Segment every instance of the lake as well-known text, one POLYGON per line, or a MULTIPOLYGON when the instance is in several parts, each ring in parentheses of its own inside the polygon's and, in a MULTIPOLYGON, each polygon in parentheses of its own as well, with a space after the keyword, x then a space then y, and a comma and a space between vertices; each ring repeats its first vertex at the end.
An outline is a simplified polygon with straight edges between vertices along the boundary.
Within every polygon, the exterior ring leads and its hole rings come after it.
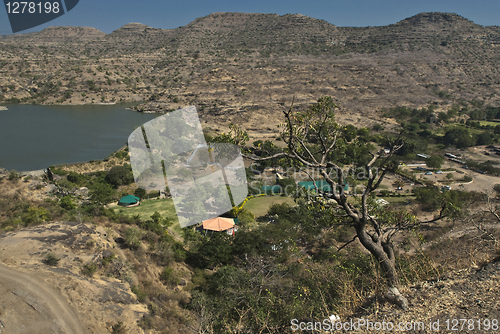
POLYGON ((7 105, 8 110, 0 110, 0 167, 22 171, 44 169, 51 165, 102 159, 106 157, 126 144, 129 135, 137 127, 156 117, 156 114, 144 114, 126 109, 132 104, 118 104, 114 105, 51 106, 43 105, 7 105))

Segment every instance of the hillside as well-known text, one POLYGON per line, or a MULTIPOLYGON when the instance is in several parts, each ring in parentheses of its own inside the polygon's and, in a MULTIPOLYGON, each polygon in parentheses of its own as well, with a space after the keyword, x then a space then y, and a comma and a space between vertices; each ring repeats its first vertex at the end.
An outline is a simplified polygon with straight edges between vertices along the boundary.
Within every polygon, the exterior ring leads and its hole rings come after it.
MULTIPOLYGON (((383 299, 384 280, 373 258, 355 242, 342 251, 336 250, 348 241, 350 232, 344 226, 317 230, 306 225, 310 221, 321 224, 321 220, 315 221, 310 207, 262 217, 250 227, 244 225, 234 238, 224 234, 207 238, 189 229, 180 234, 166 221, 147 220, 152 212, 103 209, 100 205, 84 204, 81 185, 71 185, 70 178, 59 176, 54 184, 38 177, 10 179, 6 170, 0 170, 0 253, 0 330, 10 333, 23 333, 23 326, 29 333, 201 333, 223 333, 218 328, 224 324, 235 333, 259 332, 251 326, 267 327, 269 333, 291 333, 290 320, 302 316, 326 317, 336 313, 344 323, 366 318, 373 322, 423 322, 427 327, 417 333, 435 333, 426 324, 440 320, 442 333, 446 319, 498 319, 500 260, 498 218, 484 210, 484 198, 465 205, 462 219, 451 219, 403 233, 394 240, 398 254, 398 270, 403 287, 401 291, 409 299, 409 310, 403 311, 383 299), (269 253, 263 245, 272 240, 294 240, 294 251, 276 249, 269 253), (59 198, 68 194, 63 189, 74 193, 75 207, 65 206, 59 198), (266 314, 272 314, 272 322, 262 322, 266 314), (281 217, 293 216, 292 225, 281 217), (267 224, 269 216, 280 221, 267 224), (239 318, 235 314, 251 314, 239 318)), ((408 209, 424 220, 437 213, 423 211, 412 199, 408 209)), ((102 166, 89 163, 81 166, 66 166, 68 170, 83 171, 92 166, 100 171, 102 166)), ((164 205, 163 199, 142 202, 141 207, 164 205)), ((115 191, 132 193, 135 186, 124 185, 115 191)), ((90 181, 98 182, 96 175, 80 175, 90 181)), ((260 197, 266 202, 273 202, 273 197, 260 197)), ((490 198, 495 208, 499 198, 490 198)), ((249 206, 256 216, 264 215, 267 209, 258 214, 249 206)), ((402 208, 395 203, 388 210, 402 208)), ((478 333, 477 329, 459 332, 478 333)), ((360 333, 374 332, 362 329, 360 333)))
POLYGON ((230 122, 243 123, 255 131, 272 131, 282 104, 289 105, 294 98, 296 107, 308 105, 323 95, 333 95, 342 109, 339 121, 366 126, 373 122, 384 122, 374 111, 401 105, 417 108, 435 104, 438 111, 459 103, 465 107, 478 101, 485 105, 498 106, 500 97, 500 74, 497 68, 500 57, 500 28, 478 25, 456 14, 444 13, 422 13, 388 26, 355 28, 335 26, 327 22, 298 14, 277 15, 272 14, 214 13, 178 28, 169 30, 153 28, 139 23, 130 23, 107 35, 93 28, 51 27, 40 32, 0 37, 0 102, 64 104, 113 103, 124 101, 147 101, 136 109, 147 111, 161 111, 196 104, 207 124, 225 128, 230 122), (262 129, 262 123, 268 124, 270 130, 262 129))

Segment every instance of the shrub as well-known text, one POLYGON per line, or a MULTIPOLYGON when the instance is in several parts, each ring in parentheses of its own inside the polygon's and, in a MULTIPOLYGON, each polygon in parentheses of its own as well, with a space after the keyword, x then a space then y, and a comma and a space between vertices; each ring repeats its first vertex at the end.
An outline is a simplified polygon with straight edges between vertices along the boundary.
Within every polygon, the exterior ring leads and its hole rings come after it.
POLYGON ((118 322, 118 323, 112 326, 112 334, 124 334, 128 333, 126 326, 125 327, 121 321, 118 322))
POLYGON ((57 180, 57 185, 62 188, 70 191, 75 190, 76 186, 77 185, 71 182, 66 179, 62 179, 58 181, 57 180))
POLYGON ((102 258, 101 262, 103 266, 105 266, 112 262, 117 257, 113 254, 110 255, 112 256, 104 257, 102 258))
POLYGON ((92 278, 97 269, 97 265, 95 263, 91 262, 89 262, 82 267, 81 272, 84 275, 92 278))
POLYGON ((68 195, 68 196, 63 197, 60 202, 60 205, 63 209, 68 210, 68 211, 76 208, 76 205, 72 200, 71 196, 68 195))
POLYGON ((52 253, 48 253, 43 261, 46 264, 52 266, 57 266, 58 262, 59 262, 60 258, 56 256, 56 255, 52 253))
POLYGON ((75 184, 81 185, 84 183, 85 179, 83 175, 72 171, 67 175, 67 180, 75 184))
POLYGON ((53 168, 53 166, 50 167, 53 174, 63 176, 68 174, 70 173, 66 171, 61 168, 63 167, 53 168))
POLYGON ((172 246, 173 256, 174 254, 174 260, 178 262, 182 262, 186 260, 187 256, 186 250, 184 248, 182 244, 183 243, 177 242, 172 246))
POLYGON ((124 151, 120 151, 115 154, 115 156, 116 158, 121 159, 125 159, 129 160, 128 152, 124 151))
POLYGON ((28 212, 24 215, 23 219, 26 225, 27 225, 31 223, 42 223, 47 221, 51 219, 50 213, 43 207, 34 206, 30 206, 27 211, 28 212))
POLYGON ((175 273, 174 272, 173 268, 169 267, 165 267, 161 275, 161 278, 166 284, 171 285, 176 285, 179 283, 179 279, 175 273))
POLYGON ((141 233, 139 229, 132 227, 131 228, 127 228, 125 231, 124 240, 125 238, 125 243, 124 243, 126 247, 134 250, 139 248, 140 244, 141 233))
POLYGON ((144 302, 146 301, 147 295, 146 293, 142 291, 136 286, 132 286, 131 289, 134 294, 136 294, 138 300, 143 303, 144 302))
POLYGON ((20 178, 20 174, 15 170, 11 170, 9 174, 8 180, 12 181, 17 180, 20 178))

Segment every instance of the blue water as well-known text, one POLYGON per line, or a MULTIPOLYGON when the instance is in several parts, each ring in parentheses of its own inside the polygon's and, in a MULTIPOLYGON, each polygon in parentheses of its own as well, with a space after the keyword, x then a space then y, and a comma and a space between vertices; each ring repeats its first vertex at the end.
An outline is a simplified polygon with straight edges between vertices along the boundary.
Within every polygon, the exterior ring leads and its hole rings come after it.
POLYGON ((9 170, 14 169, 20 171, 44 169, 51 165, 102 159, 126 144, 129 134, 137 127, 156 117, 154 114, 144 114, 125 109, 129 104, 111 105, 57 106, 25 105, 7 105, 8 110, 0 110, 0 166, 9 170))

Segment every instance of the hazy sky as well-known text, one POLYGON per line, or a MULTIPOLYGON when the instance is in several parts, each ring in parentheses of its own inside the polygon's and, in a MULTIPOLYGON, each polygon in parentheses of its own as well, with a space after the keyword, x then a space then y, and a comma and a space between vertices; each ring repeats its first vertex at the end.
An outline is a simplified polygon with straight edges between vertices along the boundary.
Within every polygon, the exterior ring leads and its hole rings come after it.
MULTIPOLYGON (((87 26, 94 27, 104 32, 109 33, 130 22, 139 22, 157 28, 170 29, 185 25, 197 18, 216 12, 276 13, 281 15, 289 13, 298 13, 312 17, 325 20, 337 26, 373 26, 388 25, 422 12, 438 11, 456 13, 478 24, 485 25, 500 25, 500 0, 355 0, 310 0, 306 1, 290 0, 255 0, 249 1, 227 0, 187 0, 181 1, 147 0, 138 1, 126 0, 80 0, 77 6, 65 15, 38 27, 20 33, 38 31, 50 26, 87 26)), ((12 34, 5 8, 0 8, 0 34, 12 34)))

